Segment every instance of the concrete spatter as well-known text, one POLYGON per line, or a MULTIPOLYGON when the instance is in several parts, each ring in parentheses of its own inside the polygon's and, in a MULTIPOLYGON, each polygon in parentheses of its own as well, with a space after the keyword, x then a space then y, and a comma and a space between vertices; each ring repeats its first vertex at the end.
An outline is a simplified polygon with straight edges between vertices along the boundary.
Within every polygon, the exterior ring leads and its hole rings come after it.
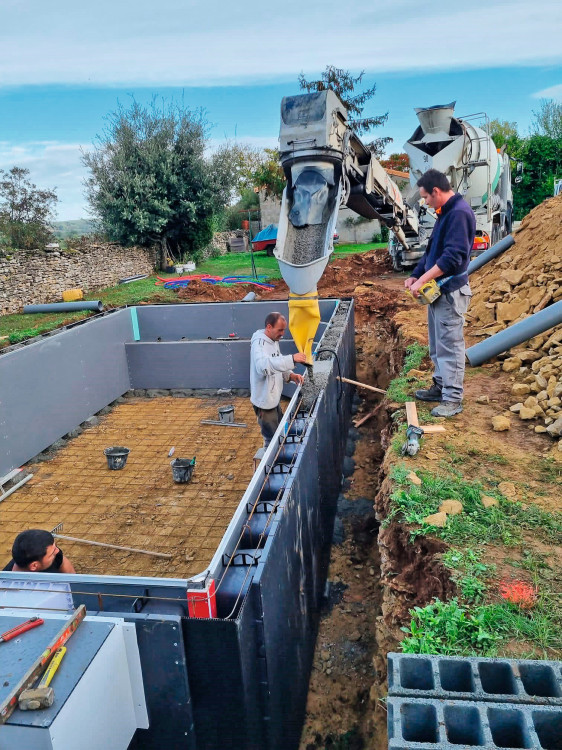
POLYGON ((329 380, 333 375, 332 361, 335 356, 329 351, 322 351, 323 349, 335 351, 345 326, 345 322, 349 309, 349 302, 341 302, 323 336, 318 356, 312 367, 307 369, 307 375, 301 389, 302 407, 306 412, 311 409, 320 391, 325 388, 329 380))
POLYGON ((168 560, 61 541, 61 545, 79 572, 118 575, 185 577, 198 573, 208 565, 253 474, 253 456, 262 441, 249 400, 228 396, 224 398, 161 398, 128 400, 57 452, 53 458, 33 467, 34 478, 0 505, 0 554, 8 562, 13 538, 25 528, 52 528, 59 523, 64 522, 63 535, 173 554, 172 560, 168 560), (175 446, 174 457, 198 458, 191 483, 174 484, 168 453, 175 446), (200 419, 216 418, 218 406, 235 405, 237 420, 245 422, 248 428, 234 430, 220 426, 200 425, 200 419), (103 448, 122 444, 131 450, 124 470, 108 470, 103 448))

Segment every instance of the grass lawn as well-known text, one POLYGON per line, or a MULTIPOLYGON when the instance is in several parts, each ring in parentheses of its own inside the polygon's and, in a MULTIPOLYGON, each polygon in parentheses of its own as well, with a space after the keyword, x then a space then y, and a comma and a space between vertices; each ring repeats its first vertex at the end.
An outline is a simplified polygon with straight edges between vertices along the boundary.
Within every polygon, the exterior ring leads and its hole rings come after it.
MULTIPOLYGON (((0 316, 0 343, 15 343, 49 331, 55 328, 81 319, 91 314, 87 312, 73 313, 29 314, 16 314, 0 316)), ((156 302, 178 302, 174 291, 155 286, 156 274, 148 278, 130 283, 87 292, 86 299, 101 299, 104 305, 112 307, 138 303, 149 300, 156 302)), ((252 275, 251 253, 235 253, 208 260, 198 265, 195 273, 219 276, 238 275, 252 275)), ((276 258, 267 256, 265 252, 253 253, 257 274, 273 279, 281 278, 276 258)), ((385 243, 371 244, 336 245, 334 257, 339 257, 355 253, 368 251, 377 248, 385 247, 385 243)), ((175 278, 173 274, 157 274, 162 277, 175 278)))

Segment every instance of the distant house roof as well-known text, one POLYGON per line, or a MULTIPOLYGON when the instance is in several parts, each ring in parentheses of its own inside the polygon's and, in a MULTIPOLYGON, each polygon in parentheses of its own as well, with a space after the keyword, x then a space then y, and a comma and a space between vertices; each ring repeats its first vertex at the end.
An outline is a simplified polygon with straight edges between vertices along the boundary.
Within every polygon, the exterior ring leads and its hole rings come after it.
POLYGON ((385 170, 389 175, 409 180, 410 176, 409 173, 396 170, 389 168, 385 169, 385 170))

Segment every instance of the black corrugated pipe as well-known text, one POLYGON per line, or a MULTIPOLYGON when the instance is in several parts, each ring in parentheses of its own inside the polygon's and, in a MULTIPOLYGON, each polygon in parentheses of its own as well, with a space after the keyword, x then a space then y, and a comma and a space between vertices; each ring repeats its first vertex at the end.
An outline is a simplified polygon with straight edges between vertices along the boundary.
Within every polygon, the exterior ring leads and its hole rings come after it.
POLYGON ((467 349, 466 356, 471 366, 477 366, 497 355, 508 350, 512 347, 524 342, 562 323, 562 300, 509 327, 485 340, 467 349))
POLYGON ((468 273, 469 275, 483 266, 489 261, 495 258, 501 254, 515 243, 515 240, 511 234, 502 239, 480 255, 471 261, 468 267, 468 273))
POLYGON ((87 301, 82 301, 55 303, 43 304, 25 305, 23 309, 23 314, 36 313, 50 313, 63 312, 88 311, 103 312, 103 304, 101 300, 97 300, 87 301))

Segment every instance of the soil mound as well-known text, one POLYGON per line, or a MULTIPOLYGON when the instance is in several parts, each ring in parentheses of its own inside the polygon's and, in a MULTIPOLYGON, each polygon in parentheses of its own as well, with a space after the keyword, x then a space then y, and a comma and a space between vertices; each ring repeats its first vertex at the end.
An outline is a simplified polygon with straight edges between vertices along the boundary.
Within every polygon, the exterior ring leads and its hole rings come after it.
MULTIPOLYGON (((562 300, 562 195, 545 201, 528 214, 515 236, 516 244, 498 258, 490 262, 470 278, 474 295, 467 318, 472 324, 471 334, 489 336, 553 304, 562 300)), ((535 432, 547 432, 558 439, 562 434, 562 324, 510 350, 502 366, 503 370, 516 374, 518 382, 513 387, 514 403, 510 410, 524 420, 540 420, 535 425, 535 432)))

